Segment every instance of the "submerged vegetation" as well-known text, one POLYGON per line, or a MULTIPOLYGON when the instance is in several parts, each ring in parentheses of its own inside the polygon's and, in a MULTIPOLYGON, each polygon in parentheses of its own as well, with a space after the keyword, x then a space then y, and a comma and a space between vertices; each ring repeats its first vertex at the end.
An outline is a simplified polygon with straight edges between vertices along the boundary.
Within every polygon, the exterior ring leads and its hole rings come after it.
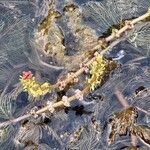
POLYGON ((95 54, 96 56, 95 60, 93 61, 90 67, 90 72, 91 76, 88 80, 89 85, 90 83, 90 87, 93 91, 97 85, 100 85, 102 79, 101 79, 104 74, 104 73, 106 69, 106 62, 103 57, 99 54, 95 54))
POLYGON ((149 41, 150 37, 149 26, 150 10, 149 12, 150 0, 120 0, 116 1, 112 0, 92 1, 86 0, 82 3, 77 0, 60 0, 51 1, 47 0, 25 1, 7 1, 0 1, 0 44, 0 138, 0 149, 19 149, 43 149, 49 150, 52 149, 79 149, 84 150, 91 149, 146 149, 150 147, 150 102, 149 98, 150 94, 150 50, 149 41))
POLYGON ((23 72, 23 74, 20 79, 21 84, 24 90, 25 91, 26 91, 31 95, 34 97, 42 96, 49 92, 50 90, 50 84, 46 82, 40 85, 41 84, 39 84, 35 81, 35 77, 31 77, 34 75, 30 72, 32 71, 27 71, 29 72, 23 72))

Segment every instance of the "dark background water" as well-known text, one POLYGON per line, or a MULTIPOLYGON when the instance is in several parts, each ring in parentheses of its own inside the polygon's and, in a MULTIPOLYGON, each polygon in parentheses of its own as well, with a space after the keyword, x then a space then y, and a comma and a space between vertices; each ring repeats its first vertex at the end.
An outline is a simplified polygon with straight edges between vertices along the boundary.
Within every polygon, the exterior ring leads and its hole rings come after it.
MULTIPOLYGON (((0 149, 5 150, 9 149, 13 150, 20 149, 39 149, 44 150, 56 149, 60 150, 65 149, 96 149, 110 149, 119 150, 131 145, 129 135, 118 138, 112 145, 108 146, 106 139, 109 119, 113 113, 122 110, 122 106, 118 101, 114 93, 115 86, 120 90, 131 106, 136 106, 149 111, 150 101, 149 89, 150 89, 150 57, 149 39, 150 35, 149 28, 149 21, 135 26, 135 30, 131 31, 127 34, 127 38, 112 48, 110 52, 106 53, 104 57, 111 59, 116 59, 120 67, 112 72, 107 82, 102 87, 98 87, 91 93, 84 98, 86 102, 82 103, 77 101, 72 102, 70 108, 62 109, 57 112, 53 115, 46 114, 46 117, 40 117, 37 119, 32 118, 24 122, 20 122, 7 128, 5 132, 1 131, 0 142, 0 149), (135 96, 138 88, 147 89, 147 92, 139 96, 135 96), (79 133, 82 130, 80 138, 74 143, 70 142, 75 138, 75 133, 79 133), (97 124, 98 128, 96 131, 93 127, 93 119, 97 124), (31 130, 26 130, 23 126, 29 126, 31 130)), ((33 106, 42 107, 47 100, 52 101, 58 97, 58 92, 54 91, 34 101, 27 93, 22 91, 19 82, 19 75, 24 71, 31 70, 36 77, 41 82, 47 81, 52 84, 56 82, 60 74, 65 74, 68 69, 61 66, 58 62, 51 58, 43 55, 34 42, 34 36, 38 26, 46 16, 48 11, 48 4, 52 2, 47 0, 17 1, 0 1, 0 90, 1 94, 0 99, 0 116, 2 121, 26 114, 33 106)), ((99 2, 99 1, 78 0, 74 1, 67 1, 58 1, 54 4, 63 17, 65 15, 63 11, 64 6, 74 3, 81 10, 81 25, 85 25, 95 31, 97 37, 101 36, 113 25, 117 24, 124 19, 128 19, 140 16, 147 11, 150 1, 129 0, 129 1, 122 0, 116 1, 111 0, 99 2)), ((76 56, 76 49, 80 48, 79 42, 73 42, 80 37, 75 37, 73 30, 74 26, 70 23, 72 28, 68 26, 68 19, 64 17, 65 20, 57 20, 56 23, 62 30, 65 36, 66 48, 70 43, 69 52, 65 55, 76 56)), ((139 111, 138 123, 149 125, 150 121, 149 116, 139 111)), ((68 96, 72 94, 76 88, 83 88, 82 77, 81 83, 76 85, 67 92, 68 96)), ((139 141, 139 145, 141 149, 149 149, 146 146, 139 141)))

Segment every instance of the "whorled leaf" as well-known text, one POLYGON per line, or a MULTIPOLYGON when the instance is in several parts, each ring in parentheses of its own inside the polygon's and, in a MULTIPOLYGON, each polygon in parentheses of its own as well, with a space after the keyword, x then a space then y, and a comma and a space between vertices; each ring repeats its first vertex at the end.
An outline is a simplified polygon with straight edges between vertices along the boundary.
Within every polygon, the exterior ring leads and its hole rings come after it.
POLYGON ((14 148, 12 144, 13 144, 13 137, 15 132, 15 128, 14 127, 10 125, 11 126, 4 127, 6 128, 1 128, 0 131, 0 148, 1 150, 10 149, 10 148, 13 149, 14 148))
POLYGON ((130 19, 136 17, 137 17, 142 14, 140 13, 145 13, 145 10, 146 12, 150 4, 150 1, 148 0, 125 0, 127 1, 121 0, 107 0, 107 4, 106 4, 112 12, 111 16, 112 14, 116 19, 118 16, 119 20, 119 21, 126 19, 130 19))
POLYGON ((3 29, 5 24, 1 19, 0 22, 0 33, 3 29))
POLYGON ((8 88, 6 84, 4 91, 3 89, 3 91, 0 96, 0 118, 6 119, 10 119, 12 118, 14 113, 16 109, 16 100, 18 96, 22 91, 21 85, 19 84, 17 84, 14 88, 13 86, 13 90, 12 90, 7 93, 7 88, 8 88))
POLYGON ((15 69, 22 66, 20 65, 23 64, 27 63, 28 58, 26 56, 24 53, 24 52, 29 50, 29 45, 27 42, 27 36, 28 36, 27 32, 27 28, 30 18, 29 16, 22 16, 15 13, 15 11, 7 9, 1 6, 0 7, 1 11, 0 18, 3 22, 3 30, 1 31, 0 38, 0 88, 1 88, 11 80, 17 73, 15 69))
POLYGON ((37 123, 33 123, 32 121, 24 120, 26 121, 22 122, 22 126, 19 129, 16 135, 15 134, 14 142, 15 140, 15 145, 19 147, 19 146, 23 148, 27 148, 28 146, 39 147, 41 143, 42 140, 46 143, 51 147, 55 149, 55 147, 60 147, 62 144, 61 140, 57 133, 49 126, 44 123, 45 122, 40 121, 37 123))
POLYGON ((7 137, 7 135, 9 131, 8 132, 9 128, 10 127, 5 127, 7 128, 0 129, 0 142, 3 142, 7 137))

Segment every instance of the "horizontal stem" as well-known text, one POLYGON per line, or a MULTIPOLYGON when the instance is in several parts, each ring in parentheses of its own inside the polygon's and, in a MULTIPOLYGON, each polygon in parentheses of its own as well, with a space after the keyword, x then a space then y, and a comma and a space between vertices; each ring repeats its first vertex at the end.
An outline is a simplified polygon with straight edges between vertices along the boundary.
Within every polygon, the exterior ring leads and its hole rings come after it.
POLYGON ((150 112, 147 111, 143 109, 136 106, 136 107, 139 111, 143 112, 149 116, 150 116, 150 112))
MULTIPOLYGON (((12 124, 16 124, 16 123, 28 118, 32 116, 30 113, 27 114, 14 119, 0 123, 0 128, 2 128, 12 124)), ((46 106, 40 109, 35 112, 35 115, 39 115, 47 111, 49 111, 49 106, 46 106)), ((57 108, 63 106, 64 106, 64 105, 63 101, 58 101, 60 102, 57 102, 53 104, 52 105, 53 108, 57 108)), ((88 85, 86 88, 81 91, 84 95, 89 92, 90 89, 88 85)), ((74 95, 68 98, 69 103, 70 102, 76 99, 76 96, 74 95)))

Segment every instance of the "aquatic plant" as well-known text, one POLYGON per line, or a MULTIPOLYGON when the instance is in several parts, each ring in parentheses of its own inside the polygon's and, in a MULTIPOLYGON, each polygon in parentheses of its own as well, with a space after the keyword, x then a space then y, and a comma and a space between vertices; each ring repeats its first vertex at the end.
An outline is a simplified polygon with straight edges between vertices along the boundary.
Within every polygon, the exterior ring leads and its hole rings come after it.
POLYGON ((35 77, 31 77, 34 75, 30 72, 32 71, 27 71, 29 72, 23 72, 23 74, 24 75, 20 76, 20 81, 24 91, 27 91, 30 95, 34 97, 43 96, 47 93, 50 92, 50 88, 51 88, 50 84, 47 82, 46 82, 42 84, 38 84, 35 79, 35 77))
POLYGON ((90 72, 91 76, 88 80, 88 82, 90 85, 91 90, 94 90, 97 85, 100 85, 102 78, 103 74, 104 75, 106 67, 106 61, 100 54, 96 53, 95 56, 96 54, 95 58, 96 57, 95 59, 90 66, 90 72))
POLYGON ((139 116, 143 113, 142 116, 149 118, 149 111, 147 107, 149 106, 149 70, 146 68, 149 64, 149 43, 148 39, 149 35, 148 29, 150 12, 145 13, 150 3, 147 1, 130 0, 127 2, 121 0, 117 1, 87 2, 81 5, 78 5, 72 1, 56 1, 49 2, 45 0, 41 2, 38 0, 28 4, 34 6, 30 17, 26 15, 27 11, 22 10, 24 14, 22 17, 19 12, 21 5, 27 4, 27 1, 13 1, 8 5, 6 0, 6 4, 2 1, 0 7, 4 8, 4 16, 0 22, 0 31, 3 32, 1 37, 2 41, 1 47, 3 54, 0 58, 0 88, 1 92, 0 101, 0 117, 1 121, 0 126, 0 144, 3 149, 8 149, 10 144, 12 149, 83 149, 115 149, 124 147, 124 142, 128 148, 137 147, 137 138, 144 142, 144 146, 149 144, 149 138, 146 133, 149 133, 149 128, 140 123, 136 119, 138 114, 142 124, 145 120, 139 116), (18 22, 13 18, 9 19, 9 10, 17 11, 18 22), (122 135, 126 135, 127 132, 131 138, 131 146, 129 138, 122 142, 122 135), (112 55, 118 46, 116 57, 112 55), (17 25, 10 26, 14 20, 17 25), (124 57, 129 57, 124 63, 124 57), (116 91, 116 87, 119 89, 120 93, 116 91), (125 48, 121 44, 125 42, 125 48), (123 56, 118 56, 121 55, 120 51, 123 52, 123 56), (119 103, 115 99, 117 95, 119 103), (5 16, 8 20, 5 23, 5 16), (119 144, 115 141, 120 140, 119 144), (122 93, 126 96, 124 99, 122 93), (123 108, 119 107, 121 103, 123 108), (110 118, 109 123, 106 121, 110 118))

